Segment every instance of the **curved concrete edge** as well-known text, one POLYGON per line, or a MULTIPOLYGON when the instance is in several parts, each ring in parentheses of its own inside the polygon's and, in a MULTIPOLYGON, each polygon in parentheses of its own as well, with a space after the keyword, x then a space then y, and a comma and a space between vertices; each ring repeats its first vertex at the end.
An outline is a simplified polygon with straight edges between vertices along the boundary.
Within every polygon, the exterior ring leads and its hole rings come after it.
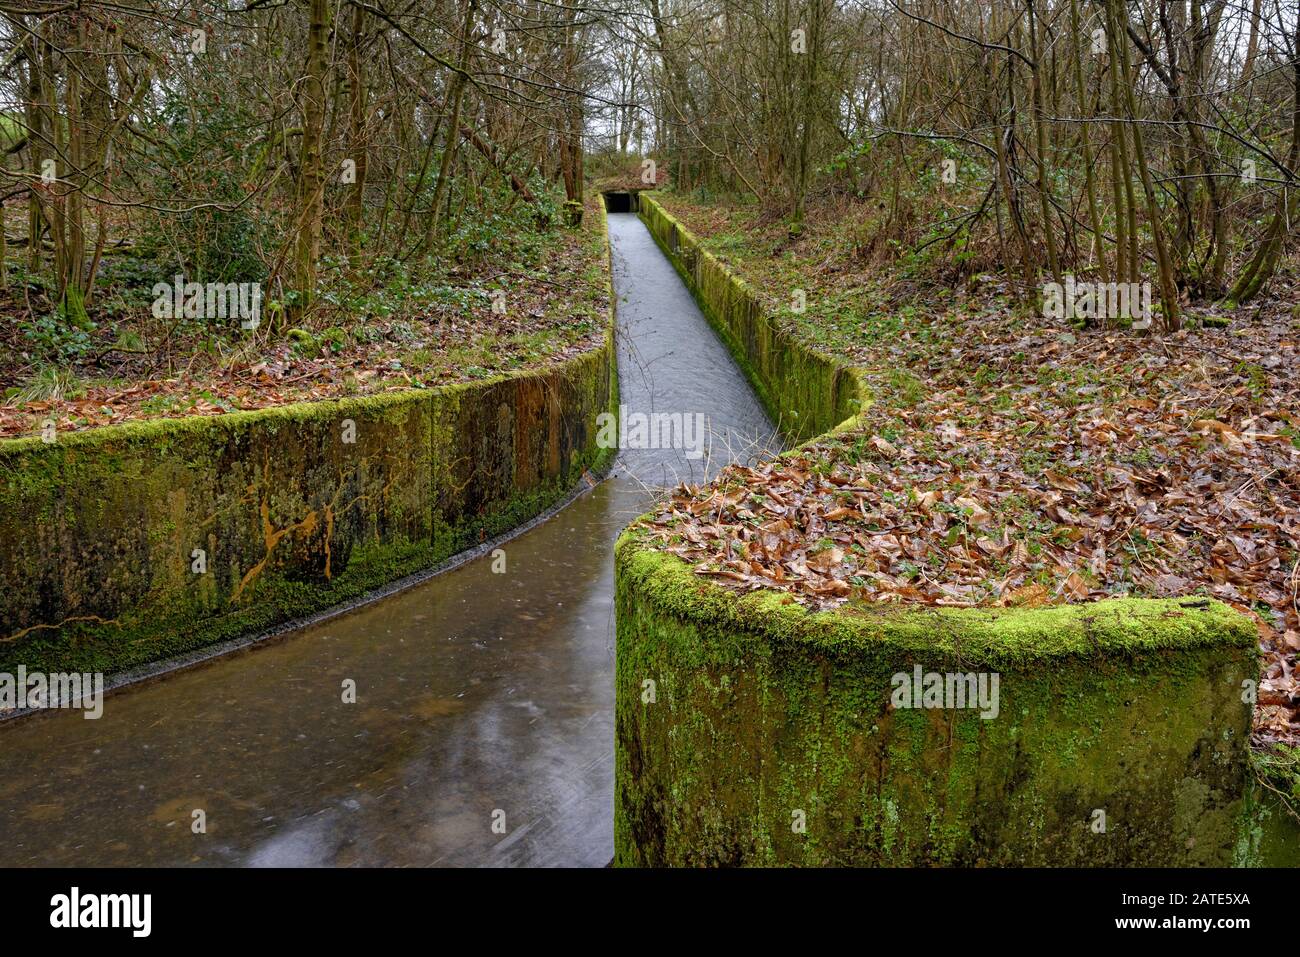
POLYGON ((142 677, 284 632, 287 623, 306 621, 400 582, 413 583, 455 563, 457 556, 547 513, 608 468, 615 451, 597 447, 596 415, 617 408, 616 307, 602 204, 603 280, 610 300, 602 344, 549 368, 431 389, 299 404, 221 416, 131 423, 63 437, 51 445, 32 439, 0 441, 0 671, 89 672, 142 677))
MULTIPOLYGON (((1214 601, 1125 599, 1036 609, 875 608, 866 611, 810 613, 783 595, 760 592, 742 596, 694 574, 683 562, 642 542, 633 528, 616 545, 616 863, 620 865, 780 864, 940 865, 1225 865, 1240 860, 1238 840, 1248 801, 1250 709, 1242 684, 1258 678, 1253 625, 1226 606, 1214 601)), ((852 431, 870 395, 858 372, 807 348, 768 317, 757 296, 648 195, 641 196, 641 215, 774 415, 796 437, 852 431)))

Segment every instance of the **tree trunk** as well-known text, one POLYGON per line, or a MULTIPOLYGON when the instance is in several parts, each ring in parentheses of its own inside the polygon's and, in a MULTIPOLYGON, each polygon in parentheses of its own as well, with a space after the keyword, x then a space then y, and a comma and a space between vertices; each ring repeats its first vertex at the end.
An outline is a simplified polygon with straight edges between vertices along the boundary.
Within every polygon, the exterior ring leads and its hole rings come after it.
MULTIPOLYGON (((1287 225, 1293 217, 1292 204, 1293 189, 1285 183, 1280 190, 1273 216, 1262 242, 1229 293, 1227 298, 1236 303, 1246 302, 1255 296, 1274 273, 1283 245, 1287 225)), ((1287 163, 1293 177, 1300 167, 1300 54, 1292 60, 1293 82, 1292 133, 1287 163)), ((1300 9, 1298 9, 1292 40, 1292 53, 1300 53, 1300 9)))
POLYGON ((1139 174, 1146 202, 1151 231, 1155 245, 1163 310, 1162 323, 1165 331, 1176 331, 1182 326, 1178 295, 1153 183, 1148 166, 1141 123, 1137 122, 1138 113, 1134 91, 1134 80, 1130 66, 1125 33, 1120 23, 1121 10, 1119 0, 1108 0, 1110 7, 1110 19, 1115 23, 1119 60, 1122 69, 1129 116, 1132 123, 1133 140, 1139 174))
POLYGON ((354 7, 348 51, 349 93, 349 130, 350 158, 355 164, 355 182, 351 184, 346 207, 351 241, 354 251, 360 242, 363 218, 364 196, 368 172, 368 147, 366 133, 366 100, 367 94, 361 46, 366 13, 359 7, 354 7))
POLYGON ((325 116, 325 97, 330 7, 328 0, 307 0, 309 12, 306 62, 300 96, 300 107, 303 119, 302 142, 297 190, 297 223, 294 262, 295 285, 298 296, 294 311, 296 316, 310 308, 315 296, 323 221, 323 195, 325 182, 322 141, 325 116))
MULTIPOLYGON (((1102 223, 1097 195, 1090 138, 1090 124, 1085 116, 1081 124, 1080 137, 1084 168, 1090 227, 1092 231, 1094 253, 1102 281, 1109 281, 1110 274, 1104 252, 1102 223)), ((1078 4, 1078 0, 1070 0, 1071 22, 1074 41, 1072 52, 1074 81, 1080 112, 1084 111, 1087 101, 1082 65, 1084 37, 1081 32, 1078 4)))

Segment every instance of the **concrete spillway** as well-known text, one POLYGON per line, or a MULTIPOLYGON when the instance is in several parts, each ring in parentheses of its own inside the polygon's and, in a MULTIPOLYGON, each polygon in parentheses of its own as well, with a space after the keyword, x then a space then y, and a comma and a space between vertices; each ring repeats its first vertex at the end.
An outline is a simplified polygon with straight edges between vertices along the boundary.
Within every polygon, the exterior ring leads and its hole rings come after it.
POLYGON ((609 215, 619 322, 620 427, 631 445, 657 444, 662 428, 641 442, 637 416, 665 415, 684 425, 676 448, 623 448, 609 477, 554 517, 503 545, 504 562, 489 555, 405 591, 265 646, 112 695, 100 720, 85 721, 79 711, 56 712, 0 727, 0 865, 273 865, 605 865, 613 855, 613 543, 623 527, 652 504, 657 490, 680 481, 701 482, 732 461, 747 461, 779 446, 770 421, 684 285, 634 214, 609 215), (692 449, 696 414, 706 423, 699 458, 692 449), (344 703, 343 688, 355 681, 356 703, 344 703))

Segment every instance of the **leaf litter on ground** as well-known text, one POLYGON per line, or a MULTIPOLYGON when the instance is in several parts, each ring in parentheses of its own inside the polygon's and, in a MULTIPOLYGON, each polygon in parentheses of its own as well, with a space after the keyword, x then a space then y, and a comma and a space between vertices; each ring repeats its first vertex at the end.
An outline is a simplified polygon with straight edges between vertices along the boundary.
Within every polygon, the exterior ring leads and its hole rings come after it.
MULTIPOLYGON (((1155 337, 1116 328, 1077 329, 1067 323, 1023 318, 986 282, 927 309, 900 303, 909 320, 878 335, 865 325, 829 344, 864 370, 874 399, 853 433, 841 434, 759 466, 727 468, 710 486, 679 486, 643 532, 728 589, 778 589, 812 610, 862 603, 905 602, 939 606, 1034 606, 1126 596, 1210 596, 1244 613, 1257 624, 1262 669, 1253 739, 1256 746, 1300 744, 1300 338, 1294 303, 1273 301, 1238 314, 1228 329, 1194 328, 1155 337)), ((738 266, 780 315, 790 263, 759 258, 738 266)), ((678 202, 672 210, 701 232, 725 227, 728 218, 678 202)), ((784 313, 784 321, 807 339, 821 335, 805 318, 784 313)))

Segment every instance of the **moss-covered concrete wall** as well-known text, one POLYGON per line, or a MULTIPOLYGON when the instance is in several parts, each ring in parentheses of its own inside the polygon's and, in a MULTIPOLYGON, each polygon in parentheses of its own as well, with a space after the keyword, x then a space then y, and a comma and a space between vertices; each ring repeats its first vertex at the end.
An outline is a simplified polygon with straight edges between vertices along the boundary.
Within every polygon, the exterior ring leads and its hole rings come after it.
POLYGON ((1300 867, 1300 748, 1278 747, 1269 751, 1252 754, 1255 772, 1247 800, 1247 811, 1239 838, 1235 863, 1240 866, 1263 867, 1300 867))
POLYGON ((596 415, 617 405, 612 319, 603 346, 544 371, 428 390, 305 404, 215 417, 148 422, 70 434, 46 445, 39 438, 0 441, 0 669, 117 671, 257 631, 315 612, 432 565, 536 515, 561 499, 588 469, 600 468, 610 453, 596 447, 596 415))
MULTIPOLYGON (((616 862, 620 865, 995 865, 1224 865, 1233 861, 1247 807, 1249 707, 1241 683, 1258 676, 1253 625, 1217 602, 1128 600, 1031 610, 944 610, 908 608, 813 614, 775 594, 739 595, 694 575, 683 562, 642 543, 633 529, 617 547, 616 862), (916 673, 999 675, 997 715, 986 718, 974 707, 897 707, 895 675, 916 673)), ((853 371, 807 349, 771 322, 753 294, 647 195, 641 213, 789 435, 802 439, 833 427, 850 428, 867 392, 853 371)))
POLYGON ((768 413, 787 438, 800 442, 826 432, 858 413, 867 396, 854 369, 834 358, 809 349, 768 317, 757 293, 709 252, 701 248, 698 238, 663 209, 648 192, 641 195, 640 217, 694 294, 708 319, 746 375, 768 413))
POLYGON ((1239 838, 1234 864, 1249 867, 1300 867, 1300 821, 1296 817, 1296 808, 1300 806, 1300 791, 1293 790, 1285 804, 1277 792, 1258 782, 1253 782, 1248 798, 1247 813, 1239 838))

